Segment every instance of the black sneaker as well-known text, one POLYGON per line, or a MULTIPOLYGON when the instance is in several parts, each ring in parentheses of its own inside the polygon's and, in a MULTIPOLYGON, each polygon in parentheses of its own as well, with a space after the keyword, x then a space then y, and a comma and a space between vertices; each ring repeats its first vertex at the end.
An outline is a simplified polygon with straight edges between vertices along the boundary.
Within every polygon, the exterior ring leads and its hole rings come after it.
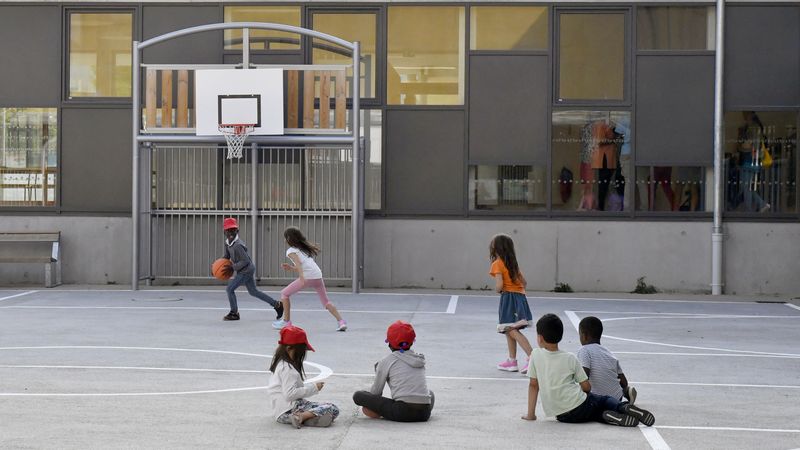
POLYGON ((603 412, 602 417, 603 421, 608 424, 620 426, 625 427, 635 427, 639 425, 639 420, 635 417, 630 415, 624 414, 609 410, 603 412))
POLYGON ((627 398, 629 404, 631 405, 635 404, 635 401, 637 396, 637 392, 635 388, 631 386, 628 386, 624 391, 624 397, 627 398))
POLYGON ((623 406, 625 414, 636 418, 642 423, 647 426, 651 426, 654 424, 655 420, 654 416, 651 412, 630 404, 628 404, 623 406))
POLYGON ((279 301, 274 308, 276 312, 276 319, 281 319, 281 318, 283 315, 284 308, 282 304, 283 303, 279 301))
POLYGON ((230 312, 225 316, 224 316, 223 320, 227 321, 240 320, 240 316, 238 312, 230 312))

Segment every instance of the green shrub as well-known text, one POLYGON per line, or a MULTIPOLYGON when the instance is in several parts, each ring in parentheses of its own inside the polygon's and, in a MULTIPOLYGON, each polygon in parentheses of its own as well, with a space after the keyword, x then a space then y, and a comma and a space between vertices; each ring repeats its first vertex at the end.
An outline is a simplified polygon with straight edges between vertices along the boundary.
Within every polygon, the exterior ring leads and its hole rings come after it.
POLYGON ((631 293, 644 294, 651 294, 659 292, 653 285, 648 284, 644 281, 646 277, 641 277, 637 279, 637 283, 635 288, 631 293))

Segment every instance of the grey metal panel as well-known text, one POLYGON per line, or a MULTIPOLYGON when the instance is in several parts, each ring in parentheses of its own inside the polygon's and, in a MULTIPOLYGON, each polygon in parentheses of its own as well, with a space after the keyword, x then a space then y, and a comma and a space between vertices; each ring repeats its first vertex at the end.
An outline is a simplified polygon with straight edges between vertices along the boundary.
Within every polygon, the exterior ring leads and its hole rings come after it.
POLYGON ((130 109, 96 108, 92 109, 64 108, 62 112, 61 196, 62 210, 66 212, 129 212, 131 208, 131 144, 130 140, 132 118, 130 109))
POLYGON ((548 56, 537 56, 473 55, 470 60, 469 119, 469 158, 471 163, 513 163, 546 162, 548 145, 547 139, 549 122, 548 111, 549 97, 548 56))
POLYGON ((714 101, 713 93, 714 73, 714 56, 639 56, 637 60, 635 154, 638 165, 709 164, 713 161, 713 123, 714 101))
POLYGON ((464 111, 396 110, 386 110, 386 127, 387 141, 385 170, 386 174, 387 212, 450 213, 463 212, 464 180, 464 111))
POLYGON ((0 63, 0 106, 57 106, 60 101, 61 71, 61 10, 59 6, 0 6, 0 54, 4 60, 0 63), (31 31, 35 23, 35 32, 31 31))
MULTIPOLYGON (((144 50, 143 63, 183 64, 220 64, 223 44, 223 31, 212 31, 178 38, 154 46, 144 50)), ((222 22, 222 13, 221 8, 214 6, 157 6, 145 5, 143 9, 143 39, 147 39, 170 32, 194 26, 222 22)))
POLYGON ((725 54, 725 102, 726 108, 742 106, 800 106, 800 24, 800 6, 728 6, 727 11, 725 54))

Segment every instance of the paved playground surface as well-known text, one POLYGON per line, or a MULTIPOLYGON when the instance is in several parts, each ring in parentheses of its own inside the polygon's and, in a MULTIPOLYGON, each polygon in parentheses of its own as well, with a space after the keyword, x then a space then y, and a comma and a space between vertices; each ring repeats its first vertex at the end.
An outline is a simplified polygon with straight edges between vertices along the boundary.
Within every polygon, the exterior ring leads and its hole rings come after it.
MULTIPOLYGON (((311 292, 293 298, 293 322, 306 329, 317 352, 308 354, 308 378, 325 378, 326 386, 313 400, 335 402, 343 412, 330 429, 296 428, 275 423, 267 414, 264 389, 269 377, 267 367, 279 334, 270 327, 275 312, 243 291, 239 296, 242 321, 222 322, 228 303, 221 287, 201 289, 89 290, 0 290, 0 448, 347 448, 423 448, 760 449, 800 449, 800 309, 797 302, 755 303, 758 299, 664 296, 530 294, 529 299, 535 318, 552 311, 565 322, 564 351, 578 350, 577 321, 590 314, 604 319, 604 344, 616 353, 630 382, 640 391, 637 403, 656 414, 656 427, 627 429, 598 424, 567 425, 545 417, 539 406, 536 423, 520 420, 526 409, 527 379, 519 374, 499 372, 494 366, 505 357, 505 339, 495 332, 498 297, 490 293, 396 292, 330 294, 351 327, 346 333, 335 332, 335 322, 311 292), (398 318, 413 323, 417 332, 416 350, 426 355, 430 388, 436 392, 436 405, 429 423, 404 424, 368 419, 357 411, 350 395, 371 385, 373 364, 388 352, 384 339, 386 326, 398 318)), ((535 332, 525 332, 535 346, 535 332)))

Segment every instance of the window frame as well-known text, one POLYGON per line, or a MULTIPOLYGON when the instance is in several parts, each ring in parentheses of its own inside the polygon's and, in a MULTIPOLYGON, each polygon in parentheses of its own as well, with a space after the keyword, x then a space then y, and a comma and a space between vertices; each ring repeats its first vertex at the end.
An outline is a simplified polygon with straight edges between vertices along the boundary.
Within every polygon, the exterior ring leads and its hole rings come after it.
MULTIPOLYGON (((134 41, 139 41, 141 34, 141 9, 135 6, 116 6, 100 7, 96 6, 90 7, 64 7, 63 20, 63 32, 62 99, 63 105, 90 105, 94 104, 115 105, 132 105, 133 87, 132 85, 130 95, 122 97, 70 97, 70 62, 71 18, 72 14, 115 14, 130 13, 132 30, 131 39, 131 52, 134 41)), ((131 64, 131 82, 133 79, 133 68, 131 64)))
POLYGON ((714 49, 694 49, 690 50, 684 49, 639 49, 638 44, 638 18, 639 10, 651 7, 661 7, 665 6, 705 8, 714 7, 714 3, 680 4, 670 4, 655 3, 651 4, 633 4, 631 24, 633 28, 633 32, 631 38, 631 45, 634 56, 680 56, 715 55, 716 51, 716 42, 714 49))
MULTIPOLYGON (((307 11, 308 7, 302 4, 288 3, 271 3, 267 4, 259 3, 220 3, 221 23, 232 23, 225 20, 225 9, 229 7, 295 7, 299 8, 300 23, 298 26, 302 28, 308 28, 307 15, 307 11)), ((282 49, 270 50, 256 49, 250 48, 249 55, 281 55, 300 56, 304 55, 307 47, 305 36, 301 35, 297 35, 300 41, 299 48, 295 49, 282 49)), ((226 49, 224 33, 223 31, 221 46, 223 58, 230 55, 238 56, 242 55, 243 49, 226 49)))

